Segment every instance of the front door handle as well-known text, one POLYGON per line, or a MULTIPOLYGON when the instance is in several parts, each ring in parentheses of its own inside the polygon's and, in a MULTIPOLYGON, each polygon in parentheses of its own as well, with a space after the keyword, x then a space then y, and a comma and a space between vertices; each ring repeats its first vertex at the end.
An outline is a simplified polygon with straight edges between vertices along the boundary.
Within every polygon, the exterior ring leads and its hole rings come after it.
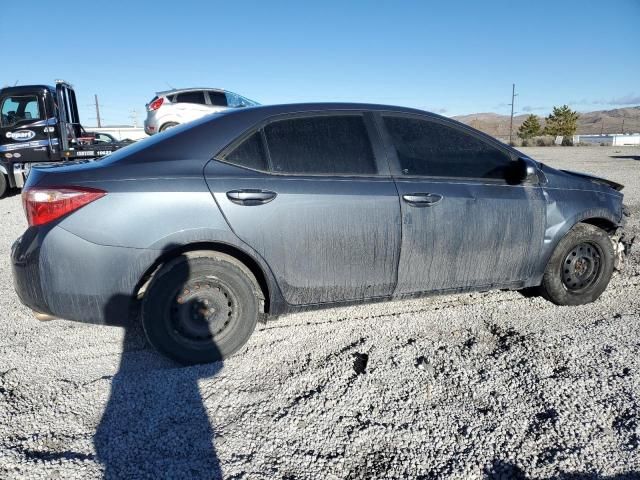
POLYGON ((240 190, 233 190, 226 193, 228 199, 232 202, 239 205, 250 206, 260 205, 268 203, 274 199, 277 195, 275 192, 256 189, 242 189, 240 190))
POLYGON ((443 198, 443 196, 439 194, 427 193, 412 193, 410 194, 404 194, 402 197, 405 202, 413 206, 420 207, 424 207, 433 206, 439 203, 443 198))

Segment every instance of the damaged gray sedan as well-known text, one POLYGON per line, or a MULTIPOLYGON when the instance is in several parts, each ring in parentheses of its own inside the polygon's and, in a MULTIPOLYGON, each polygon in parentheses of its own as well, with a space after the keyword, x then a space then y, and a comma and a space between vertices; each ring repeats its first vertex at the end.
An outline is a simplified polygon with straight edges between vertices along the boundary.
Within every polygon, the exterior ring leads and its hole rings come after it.
POLYGON ((622 221, 622 186, 607 180, 550 168, 478 131, 446 118, 414 109, 360 104, 302 104, 244 108, 206 117, 121 149, 98 162, 33 169, 22 195, 30 227, 13 246, 12 257, 16 289, 22 301, 42 318, 57 318, 101 324, 129 326, 140 318, 151 345, 183 364, 221 360, 244 346, 259 320, 294 311, 431 294, 534 287, 554 304, 575 305, 594 301, 604 291, 612 275, 616 252, 612 238, 622 221))

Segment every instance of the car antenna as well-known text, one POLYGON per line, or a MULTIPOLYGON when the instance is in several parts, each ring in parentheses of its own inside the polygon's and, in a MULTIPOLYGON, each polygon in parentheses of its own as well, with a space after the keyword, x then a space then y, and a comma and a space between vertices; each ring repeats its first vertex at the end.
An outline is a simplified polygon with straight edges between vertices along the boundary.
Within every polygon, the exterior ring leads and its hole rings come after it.
POLYGON ((170 82, 165 81, 166 84, 173 90, 177 89, 169 83, 170 82))

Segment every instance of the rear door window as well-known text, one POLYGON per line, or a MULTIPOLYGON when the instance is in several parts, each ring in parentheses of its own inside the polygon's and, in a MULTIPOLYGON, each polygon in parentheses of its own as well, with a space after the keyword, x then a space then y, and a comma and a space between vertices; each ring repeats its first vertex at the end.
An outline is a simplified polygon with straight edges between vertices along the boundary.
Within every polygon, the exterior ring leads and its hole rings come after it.
POLYGON ((512 164, 510 157, 502 150, 472 135, 450 126, 432 121, 409 117, 385 116, 384 122, 399 161, 402 174, 407 175, 493 179, 504 179, 512 164))
POLYGON ((266 157, 260 131, 254 133, 246 139, 222 159, 226 162, 238 166, 255 170, 267 171, 268 169, 266 157))
POLYGON ((216 106, 226 107, 228 105, 227 98, 224 92, 212 91, 208 91, 208 93, 211 105, 216 106))
POLYGON ((332 115, 328 116, 306 117, 278 121, 268 124, 264 129, 271 159, 273 171, 277 173, 339 175, 373 175, 377 173, 376 163, 363 117, 359 115, 332 115))
POLYGON ((206 104, 206 103, 203 91, 192 91, 180 93, 176 95, 176 102, 181 103, 206 104))

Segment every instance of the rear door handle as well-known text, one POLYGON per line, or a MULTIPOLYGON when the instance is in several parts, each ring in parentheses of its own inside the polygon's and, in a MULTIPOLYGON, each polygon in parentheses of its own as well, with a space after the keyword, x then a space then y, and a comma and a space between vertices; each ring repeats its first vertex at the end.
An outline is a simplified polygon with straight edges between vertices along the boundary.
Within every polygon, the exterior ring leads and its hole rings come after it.
POLYGON ((250 206, 260 205, 268 203, 274 199, 277 195, 275 192, 265 190, 253 189, 243 189, 239 190, 233 190, 226 193, 228 199, 232 202, 239 205, 250 206))
POLYGON ((409 194, 404 194, 402 197, 405 202, 413 206, 420 207, 434 206, 440 202, 443 198, 443 196, 439 194, 427 193, 413 193, 409 194))

